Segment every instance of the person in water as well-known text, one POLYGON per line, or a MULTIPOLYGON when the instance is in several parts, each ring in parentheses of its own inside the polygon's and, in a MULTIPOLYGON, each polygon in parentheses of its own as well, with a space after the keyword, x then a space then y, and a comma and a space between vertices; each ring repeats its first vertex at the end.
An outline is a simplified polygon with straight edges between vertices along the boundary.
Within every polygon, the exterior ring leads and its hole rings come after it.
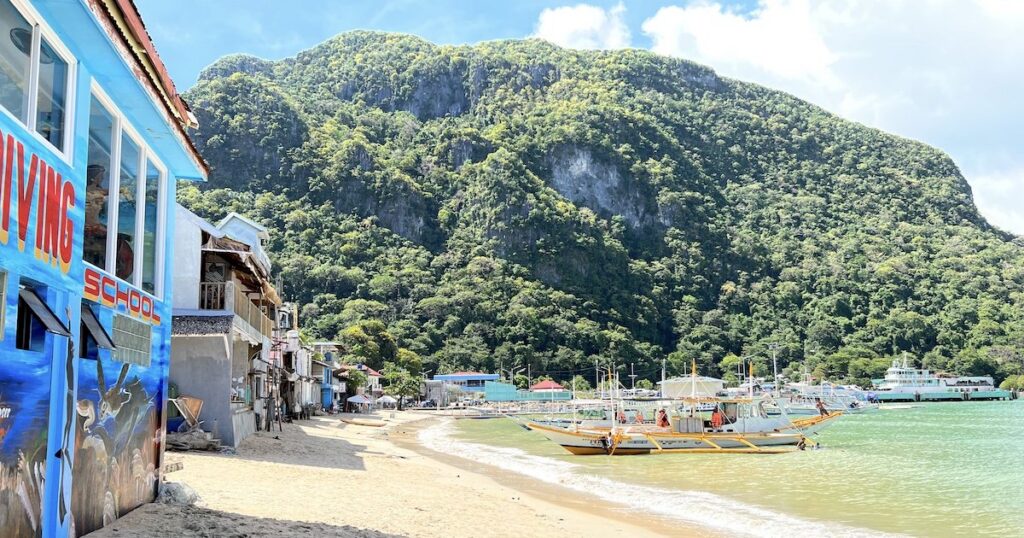
POLYGON ((820 398, 816 398, 816 406, 821 416, 828 416, 829 412, 826 407, 824 403, 820 398))

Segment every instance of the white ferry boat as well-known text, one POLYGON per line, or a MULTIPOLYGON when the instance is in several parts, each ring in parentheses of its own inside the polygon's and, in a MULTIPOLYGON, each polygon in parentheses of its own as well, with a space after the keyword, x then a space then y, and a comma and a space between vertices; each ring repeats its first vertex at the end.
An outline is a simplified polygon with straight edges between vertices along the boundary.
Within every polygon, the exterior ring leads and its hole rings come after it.
POLYGON ((896 359, 887 371, 884 379, 875 385, 875 397, 880 401, 942 401, 1009 399, 1012 394, 1008 391, 995 388, 993 379, 989 376, 953 377, 941 377, 925 369, 920 369, 909 366, 905 356, 902 362, 896 359))

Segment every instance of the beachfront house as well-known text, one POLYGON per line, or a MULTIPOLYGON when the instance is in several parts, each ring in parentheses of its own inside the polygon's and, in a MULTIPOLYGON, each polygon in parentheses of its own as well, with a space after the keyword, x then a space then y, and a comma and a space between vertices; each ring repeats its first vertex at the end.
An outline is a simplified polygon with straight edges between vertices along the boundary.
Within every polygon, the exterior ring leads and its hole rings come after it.
POLYGON ((320 404, 320 382, 314 377, 313 366, 313 351, 311 346, 304 345, 301 341, 298 323, 298 305, 294 303, 286 303, 278 308, 277 325, 271 352, 272 362, 280 364, 283 369, 281 380, 280 394, 288 412, 293 415, 303 414, 312 406, 320 404))
POLYGON ((92 532, 154 498, 162 477, 163 427, 171 330, 172 272, 175 186, 178 180, 204 180, 208 170, 186 134, 196 121, 174 87, 131 1, 0 0, 0 405, 0 535, 7 537, 65 536, 92 532))
POLYGON ((238 229, 245 221, 231 219, 214 226, 178 204, 175 215, 179 225, 173 238, 177 254, 173 280, 176 292, 174 300, 170 379, 179 395, 200 398, 204 403, 200 418, 206 431, 210 431, 226 445, 235 446, 258 429, 257 421, 267 422, 267 407, 279 397, 278 388, 282 377, 280 357, 271 357, 275 310, 281 302, 270 280, 271 262, 256 249, 258 229, 254 227, 249 233, 238 229), (225 223, 233 223, 230 234, 225 223))

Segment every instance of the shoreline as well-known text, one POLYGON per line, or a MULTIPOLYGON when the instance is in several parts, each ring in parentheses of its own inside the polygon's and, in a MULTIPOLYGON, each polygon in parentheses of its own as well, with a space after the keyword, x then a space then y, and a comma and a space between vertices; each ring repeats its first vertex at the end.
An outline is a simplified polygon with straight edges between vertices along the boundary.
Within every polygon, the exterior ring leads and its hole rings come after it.
POLYGON ((419 432, 447 420, 456 420, 447 416, 427 416, 422 419, 411 421, 400 425, 403 429, 395 432, 395 443, 446 465, 487 477, 498 483, 563 509, 583 513, 588 517, 625 522, 645 530, 653 536, 696 537, 718 537, 712 530, 652 514, 639 515, 629 511, 628 507, 568 488, 458 456, 448 455, 424 446, 418 438, 419 432))
POLYGON ((181 461, 183 468, 166 476, 166 481, 186 483, 201 497, 199 506, 147 504, 91 535, 96 538, 137 538, 165 535, 208 537, 228 535, 263 536, 333 536, 347 538, 390 536, 430 537, 525 536, 603 536, 615 534, 634 536, 714 536, 711 531, 645 514, 630 513, 627 508, 573 490, 455 456, 437 453, 419 443, 418 432, 443 418, 415 410, 375 415, 387 423, 383 428, 346 424, 339 419, 353 415, 324 416, 285 425, 284 431, 260 432, 244 441, 233 454, 198 452, 168 452, 168 462, 181 461))

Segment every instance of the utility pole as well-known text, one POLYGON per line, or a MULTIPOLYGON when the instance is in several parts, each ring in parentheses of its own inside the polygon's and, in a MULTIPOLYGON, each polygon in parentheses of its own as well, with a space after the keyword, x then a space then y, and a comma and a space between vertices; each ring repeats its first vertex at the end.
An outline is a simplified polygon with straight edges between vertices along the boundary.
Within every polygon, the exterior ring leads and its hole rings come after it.
POLYGON ((663 398, 664 396, 665 385, 666 379, 666 360, 664 357, 662 360, 661 379, 661 383, 660 394, 663 398))
POLYGON ((635 390, 635 378, 637 377, 634 372, 634 363, 631 363, 630 366, 631 373, 629 376, 631 379, 631 390, 635 390))
POLYGON ((595 391, 600 391, 600 380, 599 361, 595 358, 595 386, 594 384, 595 391))
POLYGON ((777 365, 777 361, 776 352, 779 347, 777 343, 772 343, 768 345, 772 352, 773 369, 774 377, 774 393, 777 398, 779 394, 779 379, 777 365))

